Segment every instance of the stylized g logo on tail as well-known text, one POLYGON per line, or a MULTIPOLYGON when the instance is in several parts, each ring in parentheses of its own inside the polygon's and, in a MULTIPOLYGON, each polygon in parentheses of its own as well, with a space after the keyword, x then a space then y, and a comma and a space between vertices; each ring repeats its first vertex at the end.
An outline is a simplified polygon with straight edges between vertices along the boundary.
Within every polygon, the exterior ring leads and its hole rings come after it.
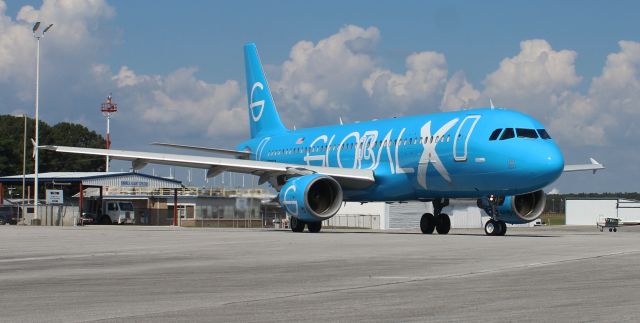
POLYGON ((254 102, 253 98, 255 89, 258 88, 262 91, 264 88, 263 84, 261 82, 257 82, 253 84, 250 95, 250 104, 249 106, 252 118, 254 122, 256 122, 260 120, 264 110, 265 101, 261 100, 254 102), (257 114, 256 115, 256 110, 258 110, 257 114))

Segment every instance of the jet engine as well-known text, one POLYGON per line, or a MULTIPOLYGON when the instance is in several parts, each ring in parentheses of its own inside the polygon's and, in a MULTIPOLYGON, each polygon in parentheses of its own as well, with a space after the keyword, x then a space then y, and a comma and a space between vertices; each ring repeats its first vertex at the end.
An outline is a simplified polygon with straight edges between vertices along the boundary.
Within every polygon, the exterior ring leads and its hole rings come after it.
POLYGON ((279 202, 290 215, 304 221, 311 222, 323 221, 334 216, 340 208, 343 200, 343 193, 342 188, 336 180, 329 176, 317 174, 311 174, 288 179, 281 189, 279 195, 279 202))
POLYGON ((491 207, 491 203, 496 203, 495 211, 497 212, 498 219, 511 224, 518 224, 527 223, 535 220, 541 215, 544 210, 546 202, 546 196, 543 190, 539 190, 534 192, 519 195, 502 197, 492 197, 480 199, 478 201, 478 206, 484 210, 491 217, 493 208, 491 207), (498 199, 494 202, 489 200, 492 198, 498 199))

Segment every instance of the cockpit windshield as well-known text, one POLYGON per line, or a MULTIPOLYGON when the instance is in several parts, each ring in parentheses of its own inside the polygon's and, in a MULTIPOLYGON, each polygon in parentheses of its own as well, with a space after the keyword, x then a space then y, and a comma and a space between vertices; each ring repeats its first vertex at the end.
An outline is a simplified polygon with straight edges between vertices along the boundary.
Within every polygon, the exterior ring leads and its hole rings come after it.
POLYGON ((513 128, 506 128, 502 134, 500 138, 500 140, 505 140, 510 139, 515 137, 514 131, 513 128))
POLYGON ((516 133, 518 138, 526 138, 537 139, 538 137, 536 130, 532 129, 520 128, 516 128, 516 133))
POLYGON ((502 129, 498 128, 500 129, 495 129, 492 133, 489 138, 490 141, 493 141, 497 139, 500 134, 502 130, 502 129))
POLYGON ((545 129, 537 129, 537 131, 541 138, 546 140, 547 139, 551 139, 550 135, 549 135, 545 129))
POLYGON ((522 138, 535 139, 540 138, 546 140, 551 139, 550 135, 549 135, 545 129, 513 128, 498 128, 493 131, 489 137, 489 141, 502 140, 506 140, 514 138, 522 138))

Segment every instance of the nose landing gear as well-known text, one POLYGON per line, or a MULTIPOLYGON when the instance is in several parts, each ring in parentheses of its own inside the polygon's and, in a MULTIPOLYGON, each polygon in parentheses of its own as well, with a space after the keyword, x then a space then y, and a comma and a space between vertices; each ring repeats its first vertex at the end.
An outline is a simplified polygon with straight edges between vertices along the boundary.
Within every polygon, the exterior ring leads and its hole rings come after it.
POLYGON ((485 234, 489 236, 505 236, 507 229, 506 223, 503 221, 498 219, 498 215, 497 208, 499 201, 497 196, 490 195, 486 201, 488 205, 478 202, 478 206, 485 210, 485 211, 491 218, 485 225, 485 234))
POLYGON ((491 219, 485 224, 485 231, 486 235, 493 236, 504 236, 506 233, 507 229, 506 224, 504 221, 491 219))
POLYGON ((441 212, 443 208, 449 205, 449 200, 440 198, 432 201, 434 210, 434 214, 428 213, 424 213, 421 218, 420 225, 421 230, 423 234, 432 234, 436 230, 440 234, 448 234, 450 230, 451 226, 450 217, 446 214, 441 212))

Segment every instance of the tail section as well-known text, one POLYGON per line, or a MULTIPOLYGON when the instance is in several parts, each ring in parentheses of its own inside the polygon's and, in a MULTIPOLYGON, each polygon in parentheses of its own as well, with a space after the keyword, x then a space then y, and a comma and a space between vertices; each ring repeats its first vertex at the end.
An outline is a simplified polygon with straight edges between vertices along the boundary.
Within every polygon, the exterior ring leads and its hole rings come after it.
POLYGON ((261 135, 283 132, 287 130, 280 119, 263 70, 257 51, 255 44, 249 43, 244 46, 245 67, 246 71, 247 92, 249 108, 249 119, 251 134, 251 138, 261 135))

